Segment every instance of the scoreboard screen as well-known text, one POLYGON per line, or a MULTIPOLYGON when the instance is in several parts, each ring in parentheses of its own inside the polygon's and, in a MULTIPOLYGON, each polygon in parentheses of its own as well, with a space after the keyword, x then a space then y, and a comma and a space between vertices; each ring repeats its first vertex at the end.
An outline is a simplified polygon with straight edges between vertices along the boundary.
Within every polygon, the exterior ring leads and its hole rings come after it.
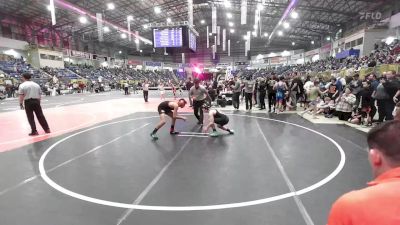
POLYGON ((174 27, 170 28, 157 28, 153 29, 153 38, 154 48, 175 47, 182 47, 183 45, 183 40, 182 35, 183 37, 182 27, 174 27))
POLYGON ((197 47, 196 38, 195 32, 194 34, 190 29, 189 32, 189 47, 192 51, 196 51, 197 47))

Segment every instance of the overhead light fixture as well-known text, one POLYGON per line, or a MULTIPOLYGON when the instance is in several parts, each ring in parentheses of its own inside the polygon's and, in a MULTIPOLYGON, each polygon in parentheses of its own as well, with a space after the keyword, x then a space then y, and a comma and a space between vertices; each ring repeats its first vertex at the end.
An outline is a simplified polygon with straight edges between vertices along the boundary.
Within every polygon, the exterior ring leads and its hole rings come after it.
POLYGON ((284 28, 287 29, 291 26, 290 25, 288 22, 284 22, 283 25, 284 28))
POLYGON ((255 31, 253 31, 252 34, 255 38, 257 36, 257 32, 255 31))
POLYGON ((278 35, 281 36, 283 36, 283 32, 282 31, 278 31, 278 35))
POLYGON ((261 11, 265 8, 264 7, 260 2, 258 5, 257 3, 257 8, 260 12, 261 11))
POLYGON ((201 20, 200 22, 201 24, 205 24, 205 20, 201 20))
POLYGON ((212 36, 212 33, 209 33, 209 36, 212 36))
POLYGON ((331 39, 329 36, 325 39, 328 41, 332 40, 331 39))
POLYGON ((79 19, 80 23, 84 24, 88 22, 86 17, 84 16, 83 16, 79 17, 79 19))
POLYGON ((134 20, 133 19, 133 17, 134 16, 131 15, 127 16, 127 20, 130 21, 134 20))
POLYGON ((115 8, 115 7, 114 3, 107 3, 107 9, 110 10, 114 10, 115 8))
POLYGON ((254 26, 253 24, 253 28, 256 30, 258 27, 258 25, 256 23, 254 26))
POLYGON ((290 18, 297 19, 299 15, 298 14, 296 11, 292 11, 290 15, 292 17, 290 18))
POLYGON ((233 27, 234 25, 234 23, 232 22, 230 22, 228 23, 230 27, 233 27))
POLYGON ((167 23, 171 23, 172 19, 171 21, 171 18, 167 18, 167 23))
POLYGON ((295 42, 292 42, 292 46, 295 46, 295 42))
POLYGON ((144 52, 142 51, 144 50, 140 50, 140 53, 144 52))
POLYGON ((230 1, 226 0, 224 2, 224 6, 227 8, 231 8, 232 5, 230 1))
POLYGON ((268 37, 268 33, 266 31, 264 34, 265 37, 268 37))
POLYGON ((107 33, 111 31, 110 30, 109 27, 105 26, 104 25, 103 30, 106 34, 107 33))
POLYGON ((139 39, 135 39, 135 43, 138 44, 139 44, 139 39))
POLYGON ((244 40, 248 40, 248 36, 246 35, 243 36, 244 40))
POLYGON ((119 51, 119 54, 123 53, 121 52, 123 51, 119 51))
POLYGON ((228 19, 231 19, 233 17, 231 13, 227 13, 226 15, 228 19))
POLYGON ((145 23, 143 26, 144 29, 147 29, 148 27, 147 23, 146 25, 145 23))
POLYGON ((161 8, 157 6, 154 7, 154 12, 157 14, 161 13, 161 8))
POLYGON ((127 37, 128 36, 124 33, 122 33, 121 36, 122 39, 126 39, 127 37))
POLYGON ((236 31, 234 29, 230 29, 230 33, 234 33, 236 31))
POLYGON ((52 9, 50 5, 47 5, 46 7, 48 11, 51 11, 52 9))
POLYGON ((311 43, 313 45, 316 43, 312 40, 311 43))

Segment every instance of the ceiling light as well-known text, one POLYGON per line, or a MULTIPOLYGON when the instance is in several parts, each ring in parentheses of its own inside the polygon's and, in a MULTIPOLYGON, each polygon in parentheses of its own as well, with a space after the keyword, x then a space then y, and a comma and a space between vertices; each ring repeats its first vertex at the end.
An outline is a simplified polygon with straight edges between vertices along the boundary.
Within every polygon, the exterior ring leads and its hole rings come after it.
POLYGON ((144 29, 147 29, 148 27, 147 23, 146 25, 145 23, 143 26, 144 29))
POLYGON ((212 36, 212 33, 209 33, 209 36, 212 36))
POLYGON ((123 51, 119 51, 119 54, 123 53, 121 52, 123 51))
POLYGON ((268 33, 266 31, 264 34, 265 37, 268 37, 268 33))
POLYGON ((230 29, 230 33, 234 33, 236 31, 234 29, 230 29))
POLYGON ((325 39, 328 41, 332 40, 331 39, 329 36, 325 39))
POLYGON ((139 39, 135 39, 135 43, 138 44, 139 44, 139 39))
POLYGON ((262 11, 264 8, 262 4, 260 2, 257 6, 257 9, 260 11, 262 11))
POLYGON ((292 46, 296 45, 295 44, 295 42, 292 42, 292 46))
POLYGON ((231 13, 227 13, 226 15, 228 19, 232 18, 233 17, 231 13))
POLYGON ((253 30, 252 35, 256 37, 257 36, 257 32, 255 30, 254 32, 253 30))
POLYGON ((127 37, 128 36, 124 33, 122 33, 121 36, 122 39, 126 39, 127 37))
POLYGON ((205 24, 205 20, 201 20, 201 22, 200 20, 201 24, 205 24))
POLYGON ((110 32, 110 31, 109 27, 105 26, 104 28, 103 26, 103 30, 105 33, 110 32))
POLYGON ((107 9, 110 10, 114 10, 115 8, 115 7, 114 3, 107 3, 107 9))
POLYGON ((282 31, 278 31, 278 35, 281 36, 283 36, 283 32, 282 31))
POLYGON ((248 40, 248 36, 246 35, 243 36, 244 40, 248 40))
POLYGON ((131 15, 127 16, 127 20, 130 21, 134 20, 133 19, 133 17, 134 16, 131 15))
POLYGON ((224 2, 224 4, 226 8, 230 8, 232 5, 230 1, 226 0, 224 2))
POLYGON ((232 22, 230 22, 228 23, 230 27, 233 27, 234 25, 234 23, 232 22))
POLYGON ((140 50, 140 53, 144 52, 142 51, 144 50, 140 50))
POLYGON ((258 27, 258 25, 256 24, 252 27, 256 30, 258 27))
POLYGON ((51 11, 52 9, 50 5, 47 5, 46 7, 48 11, 51 11))
POLYGON ((316 43, 313 41, 311 41, 311 44, 314 45, 316 43))
POLYGON ((297 19, 299 15, 298 14, 296 11, 292 11, 291 16, 291 18, 296 19, 297 19))
POLYGON ((171 18, 167 18, 167 23, 171 23, 172 19, 171 21, 171 18))
POLYGON ((79 19, 80 23, 84 24, 87 23, 87 18, 84 16, 83 16, 79 17, 79 19))
POLYGON ((161 13, 161 11, 160 7, 156 6, 155 8, 154 6, 154 12, 157 14, 161 13))
POLYGON ((283 25, 284 28, 287 29, 291 26, 290 25, 288 22, 284 22, 283 25))

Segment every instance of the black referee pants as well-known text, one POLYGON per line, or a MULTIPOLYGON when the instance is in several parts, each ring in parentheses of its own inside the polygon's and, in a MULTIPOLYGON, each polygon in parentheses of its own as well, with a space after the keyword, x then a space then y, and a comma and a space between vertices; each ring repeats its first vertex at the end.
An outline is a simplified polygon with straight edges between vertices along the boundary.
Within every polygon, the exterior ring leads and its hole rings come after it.
POLYGON ((50 130, 49 129, 49 127, 45 117, 42 111, 42 110, 39 99, 29 99, 24 101, 25 103, 25 110, 29 124, 30 124, 32 132, 37 132, 36 126, 34 118, 34 112, 36 116, 36 117, 44 131, 50 130))
POLYGON ((193 108, 195 117, 197 118, 200 123, 203 123, 203 109, 202 107, 205 101, 204 100, 196 101, 198 100, 193 100, 193 108))

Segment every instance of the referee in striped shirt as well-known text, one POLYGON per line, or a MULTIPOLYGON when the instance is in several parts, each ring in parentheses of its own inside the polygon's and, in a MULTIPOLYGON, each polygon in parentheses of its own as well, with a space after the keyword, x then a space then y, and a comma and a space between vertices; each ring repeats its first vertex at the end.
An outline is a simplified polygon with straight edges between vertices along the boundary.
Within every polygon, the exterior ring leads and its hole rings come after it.
POLYGON ((28 136, 34 136, 39 135, 37 131, 35 122, 34 117, 34 112, 40 124, 46 133, 50 133, 49 127, 45 117, 43 114, 42 109, 40 104, 41 96, 41 90, 39 85, 31 80, 31 74, 25 72, 22 76, 23 83, 19 87, 18 94, 19 92, 19 101, 21 109, 25 109, 26 114, 28 119, 28 121, 31 127, 31 132, 28 136))

